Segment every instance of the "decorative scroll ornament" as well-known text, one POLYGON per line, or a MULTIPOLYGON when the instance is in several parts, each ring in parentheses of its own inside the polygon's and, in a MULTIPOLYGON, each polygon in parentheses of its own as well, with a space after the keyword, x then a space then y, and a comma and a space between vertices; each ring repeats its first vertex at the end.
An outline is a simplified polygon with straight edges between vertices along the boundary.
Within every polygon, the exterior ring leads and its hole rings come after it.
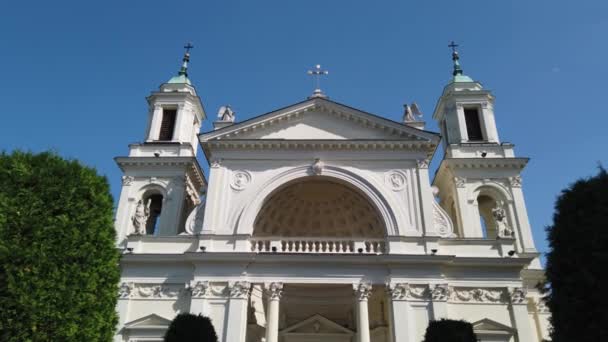
POLYGON ((509 179, 509 183, 511 187, 518 188, 522 186, 522 180, 521 176, 516 176, 514 177, 510 177, 509 179))
POLYGON ((235 190, 240 191, 245 189, 251 182, 252 177, 250 173, 246 171, 240 170, 234 172, 232 180, 230 186, 235 190))
POLYGON ((270 300, 278 300, 280 299, 282 295, 283 283, 278 282, 275 282, 268 284, 265 286, 266 292, 270 300))
POLYGON ((191 293, 192 298, 201 298, 205 297, 209 294, 210 286, 209 282, 207 281, 198 281, 193 284, 192 283, 189 285, 189 289, 191 293))
POLYGON ((431 288, 431 297, 433 301, 446 301, 449 299, 450 291, 448 284, 436 284, 438 285, 433 285, 431 288))
POLYGON ((202 229, 205 213, 205 208, 206 202, 204 199, 198 206, 197 205, 188 216, 186 220, 185 227, 185 235, 194 235, 199 233, 202 229))
POLYGON ((359 301, 367 301, 369 297, 371 294, 372 289, 372 285, 370 283, 366 282, 362 282, 357 284, 353 284, 353 289, 355 293, 356 299, 359 301))
POLYGON ((122 282, 119 288, 118 295, 119 293, 119 298, 129 298, 131 294, 133 288, 133 284, 131 283, 122 282))
POLYGON ((526 304, 526 298, 527 292, 525 288, 524 288, 518 287, 520 288, 513 288, 509 290, 510 302, 513 304, 526 304))
POLYGON ((250 282, 244 281, 238 281, 234 283, 229 285, 229 296, 232 298, 247 298, 250 292, 251 286, 250 282))
POLYGON ((447 213, 438 203, 433 201, 433 209, 434 225, 439 236, 447 238, 452 238, 456 237, 451 219, 447 213))
POLYGON ((508 225, 506 216, 506 211, 503 207, 504 203, 500 201, 496 203, 496 207, 492 209, 492 215, 495 221, 498 234, 498 237, 503 238, 509 238, 513 237, 514 233, 512 228, 508 225))
POLYGON ((314 162, 311 166, 311 170, 314 175, 321 175, 325 166, 325 164, 318 158, 316 158, 314 162))
POLYGON ((504 302, 504 297, 505 297, 503 289, 495 289, 473 288, 452 288, 450 298, 455 301, 467 302, 488 303, 499 303, 504 302))
POLYGON ((136 207, 134 215, 132 217, 133 230, 133 234, 140 235, 146 235, 146 226, 148 218, 150 215, 150 209, 151 199, 149 199, 145 205, 143 199, 140 199, 136 207))
POLYGON ((462 177, 455 177, 454 180, 456 187, 460 188, 464 188, 466 183, 466 178, 462 177))
POLYGON ((399 191, 404 189, 406 185, 407 181, 406 175, 397 170, 393 170, 388 172, 387 172, 385 176, 385 183, 394 191, 399 191))
POLYGON ((122 176, 122 185, 125 186, 130 186, 134 180, 134 177, 132 176, 122 176))

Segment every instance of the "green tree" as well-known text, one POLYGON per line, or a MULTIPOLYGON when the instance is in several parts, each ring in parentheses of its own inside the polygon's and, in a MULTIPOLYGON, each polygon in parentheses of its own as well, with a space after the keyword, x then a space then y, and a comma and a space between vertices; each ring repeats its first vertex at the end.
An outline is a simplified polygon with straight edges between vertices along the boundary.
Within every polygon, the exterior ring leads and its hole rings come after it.
POLYGON ((431 321, 426 330, 423 342, 478 342, 477 338, 474 332, 472 324, 468 322, 460 320, 441 319, 437 321, 431 321))
POLYGON ((200 315, 196 315, 188 313, 183 313, 178 315, 177 315, 171 323, 164 337, 164 342, 217 342, 218 340, 215 330, 210 319, 207 317, 200 315))
POLYGON ((48 152, 35 154, 16 151, 12 154, 0 153, 0 340, 9 342, 44 341, 111 341, 118 320, 115 310, 120 272, 118 266, 119 254, 115 247, 115 233, 113 225, 113 202, 106 178, 98 175, 95 170, 81 165, 78 161, 65 160, 53 153, 48 152))
POLYGON ((553 327, 551 337, 553 342, 587 342, 608 341, 608 300, 604 292, 608 285, 606 273, 608 269, 608 175, 605 169, 601 168, 597 175, 588 179, 581 179, 562 191, 556 202, 552 226, 547 227, 550 250, 547 256, 546 274, 547 278, 547 304, 552 313, 551 322, 553 327))

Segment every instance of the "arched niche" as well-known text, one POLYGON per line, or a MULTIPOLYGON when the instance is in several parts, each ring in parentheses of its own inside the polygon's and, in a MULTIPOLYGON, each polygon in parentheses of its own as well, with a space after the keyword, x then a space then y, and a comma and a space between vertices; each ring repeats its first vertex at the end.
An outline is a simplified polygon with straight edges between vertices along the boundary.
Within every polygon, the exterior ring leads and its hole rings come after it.
POLYGON ((258 214, 254 223, 253 235, 257 237, 268 237, 272 236, 289 237, 320 237, 343 238, 383 238, 385 234, 385 228, 379 212, 365 196, 352 187, 328 177, 307 177, 290 182, 280 187, 267 198, 258 214))
POLYGON ((505 232, 500 233, 499 223, 495 215, 495 210, 502 209, 505 215, 502 222, 508 227, 512 227, 509 218, 510 205, 512 201, 510 193, 498 184, 484 184, 472 191, 469 200, 476 207, 483 236, 489 239, 495 239, 505 232))
POLYGON ((300 166, 286 171, 274 176, 273 178, 252 190, 251 194, 243 200, 240 205, 236 209, 233 216, 235 220, 232 224, 236 229, 236 234, 245 234, 252 235, 255 221, 265 202, 276 191, 287 184, 297 180, 302 180, 306 178, 319 178, 323 177, 350 187, 364 196, 377 211, 385 230, 383 236, 390 236, 399 235, 394 212, 382 193, 373 182, 347 170, 338 167, 330 166, 325 166, 321 176, 311 174, 310 166, 300 166))

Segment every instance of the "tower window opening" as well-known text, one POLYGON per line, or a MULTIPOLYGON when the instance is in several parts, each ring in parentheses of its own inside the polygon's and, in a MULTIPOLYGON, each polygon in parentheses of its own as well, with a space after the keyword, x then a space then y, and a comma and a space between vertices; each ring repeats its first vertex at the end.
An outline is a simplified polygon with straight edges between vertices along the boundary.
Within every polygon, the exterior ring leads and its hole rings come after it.
POLYGON ((150 201, 150 213, 146 225, 146 234, 151 235, 158 235, 159 231, 159 222, 160 222, 159 218, 161 214, 162 208, 163 196, 159 194, 154 194, 148 197, 145 202, 150 201))
POLYGON ((176 118, 177 114, 177 109, 163 109, 161 125, 159 133, 159 140, 164 141, 169 141, 173 139, 173 135, 174 131, 176 118))
POLYGON ((466 126, 467 130, 468 140, 471 141, 480 141, 484 140, 481 125, 479 114, 479 110, 476 108, 464 108, 464 113, 466 126))

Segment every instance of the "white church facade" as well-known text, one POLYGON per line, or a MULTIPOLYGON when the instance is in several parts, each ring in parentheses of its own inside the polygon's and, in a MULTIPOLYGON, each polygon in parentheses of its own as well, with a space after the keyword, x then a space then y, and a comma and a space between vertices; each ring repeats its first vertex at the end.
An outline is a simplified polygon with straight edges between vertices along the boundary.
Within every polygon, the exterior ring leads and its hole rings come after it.
POLYGON ((482 342, 539 342, 548 337, 548 312, 535 285, 544 278, 529 224, 520 175, 529 159, 516 156, 512 144, 500 141, 494 113, 494 96, 479 83, 464 75, 455 51, 453 76, 439 98, 433 116, 439 125, 441 133, 426 131, 415 106, 407 106, 403 122, 396 122, 331 100, 319 90, 303 101, 238 123, 231 107, 221 107, 212 131, 198 134, 207 114, 187 75, 188 52, 179 74, 150 95, 147 134, 143 142, 130 145, 128 156, 115 158, 124 175, 116 217, 118 245, 123 251, 118 305, 119 323, 114 342, 161 341, 171 319, 180 312, 201 313, 211 318, 221 342, 293 342, 332 341, 355 342, 421 342, 429 321, 444 318, 470 321, 482 342), (440 144, 445 151, 436 174, 429 175, 429 164, 440 144), (209 173, 205 176, 200 162, 209 163, 209 173), (205 158, 196 157, 200 146, 205 158))

